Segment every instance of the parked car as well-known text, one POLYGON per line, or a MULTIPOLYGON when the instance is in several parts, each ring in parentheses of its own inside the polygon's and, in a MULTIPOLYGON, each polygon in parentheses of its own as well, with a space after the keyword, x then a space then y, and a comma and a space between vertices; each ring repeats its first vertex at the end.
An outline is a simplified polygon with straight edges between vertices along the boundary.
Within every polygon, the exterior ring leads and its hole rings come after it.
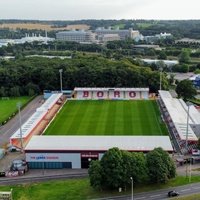
POLYGON ((14 146, 9 146, 8 149, 9 152, 19 152, 22 151, 18 148, 14 146))
POLYGON ((10 170, 13 171, 23 171, 24 173, 28 171, 28 167, 26 161, 24 160, 13 160, 10 170))
POLYGON ((175 191, 169 191, 168 193, 168 197, 172 197, 179 196, 179 193, 175 191))

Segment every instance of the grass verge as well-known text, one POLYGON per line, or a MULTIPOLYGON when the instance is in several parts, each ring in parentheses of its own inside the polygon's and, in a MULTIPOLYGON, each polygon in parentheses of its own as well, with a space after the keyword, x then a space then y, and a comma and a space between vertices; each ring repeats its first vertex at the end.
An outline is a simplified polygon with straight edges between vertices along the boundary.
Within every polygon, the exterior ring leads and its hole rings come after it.
MULTIPOLYGON (((92 188, 89 183, 88 177, 83 179, 76 179, 61 181, 52 181, 40 183, 27 184, 12 186, 0 186, 0 191, 7 191, 13 188, 13 194, 15 200, 42 200, 46 199, 51 200, 55 200, 59 199, 66 200, 80 200, 91 199, 101 197, 106 197, 110 196, 119 195, 130 194, 130 191, 119 193, 116 191, 97 191, 92 188)), ((143 192, 153 190, 161 189, 178 186, 184 185, 189 183, 187 178, 179 176, 174 179, 170 180, 167 184, 160 184, 140 185, 134 188, 134 193, 143 192)), ((191 183, 195 183, 200 181, 200 176, 193 176, 191 183)))

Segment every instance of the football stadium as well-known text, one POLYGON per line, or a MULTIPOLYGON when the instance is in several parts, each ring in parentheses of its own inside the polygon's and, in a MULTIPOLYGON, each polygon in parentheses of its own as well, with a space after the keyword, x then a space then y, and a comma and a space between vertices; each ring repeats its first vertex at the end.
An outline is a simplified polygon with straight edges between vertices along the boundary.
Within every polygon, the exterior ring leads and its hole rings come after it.
POLYGON ((168 152, 172 153, 173 149, 165 122, 163 120, 157 101, 149 95, 149 88, 75 88, 71 98, 67 98, 63 93, 52 93, 42 106, 38 108, 31 118, 22 126, 22 134, 18 129, 10 139, 10 143, 15 146, 20 146, 20 141, 22 138, 27 162, 30 168, 43 168, 47 169, 51 168, 87 168, 91 160, 101 159, 104 153, 110 148, 115 147, 132 152, 148 152, 157 147, 161 147, 168 152))

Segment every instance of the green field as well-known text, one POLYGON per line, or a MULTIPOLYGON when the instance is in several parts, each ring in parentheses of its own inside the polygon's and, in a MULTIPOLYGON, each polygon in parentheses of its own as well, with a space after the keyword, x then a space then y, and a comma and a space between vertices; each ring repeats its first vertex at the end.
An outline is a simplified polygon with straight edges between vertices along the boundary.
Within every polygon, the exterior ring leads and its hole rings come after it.
POLYGON ((30 99, 30 97, 18 97, 16 98, 9 98, 8 100, 4 99, 1 99, 0 97, 0 124, 6 120, 11 116, 13 115, 13 113, 17 112, 17 103, 20 102, 21 102, 22 106, 27 103, 30 99))
POLYGON ((167 130, 164 124, 161 119, 159 110, 157 106, 156 101, 148 100, 124 101, 100 100, 96 101, 92 100, 83 101, 73 100, 66 103, 58 115, 51 124, 48 128, 45 133, 47 135, 167 135, 167 130))

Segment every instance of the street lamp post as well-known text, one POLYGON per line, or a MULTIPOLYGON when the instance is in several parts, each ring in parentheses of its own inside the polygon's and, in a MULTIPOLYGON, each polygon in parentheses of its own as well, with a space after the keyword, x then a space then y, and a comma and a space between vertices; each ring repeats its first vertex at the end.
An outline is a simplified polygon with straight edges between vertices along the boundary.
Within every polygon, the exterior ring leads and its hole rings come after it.
POLYGON ((131 195, 131 200, 133 200, 133 179, 134 178, 130 177, 131 181, 131 192, 132 190, 131 195))
POLYGON ((21 148, 22 153, 23 151, 23 142, 22 133, 22 129, 21 116, 21 103, 19 102, 18 101, 17 106, 19 115, 19 119, 20 133, 20 138, 21 148))
POLYGON ((62 75, 63 69, 61 69, 59 70, 60 76, 60 88, 61 94, 63 90, 62 87, 62 75))

